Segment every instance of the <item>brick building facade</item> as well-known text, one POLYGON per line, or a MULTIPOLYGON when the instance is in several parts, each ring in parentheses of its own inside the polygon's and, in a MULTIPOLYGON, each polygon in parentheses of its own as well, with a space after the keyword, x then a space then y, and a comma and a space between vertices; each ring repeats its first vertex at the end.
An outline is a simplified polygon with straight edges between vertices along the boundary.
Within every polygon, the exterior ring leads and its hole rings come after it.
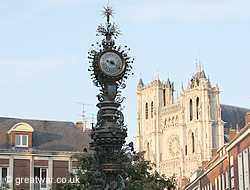
POLYGON ((84 152, 84 149, 87 149, 90 141, 90 137, 81 131, 76 125, 71 122, 57 121, 51 121, 31 120, 11 118, 0 118, 0 186, 4 186, 8 185, 9 189, 22 190, 47 190, 52 187, 53 183, 60 182, 66 182, 64 181, 70 172, 74 172, 77 166, 76 160, 72 160, 72 155, 76 153, 84 152))
POLYGON ((249 167, 250 159, 250 135, 249 137, 250 129, 250 113, 246 113, 246 126, 227 144, 220 148, 210 162, 208 162, 203 171, 201 175, 185 187, 185 190, 249 190, 249 183, 250 179, 249 177, 250 165, 249 167))

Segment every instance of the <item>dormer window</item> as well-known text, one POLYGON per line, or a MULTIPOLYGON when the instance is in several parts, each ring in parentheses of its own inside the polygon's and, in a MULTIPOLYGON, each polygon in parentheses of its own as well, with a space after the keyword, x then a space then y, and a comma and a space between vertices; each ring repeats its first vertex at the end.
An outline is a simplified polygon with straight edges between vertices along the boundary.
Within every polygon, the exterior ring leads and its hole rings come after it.
POLYGON ((28 147, 28 135, 16 134, 15 137, 15 146, 18 147, 28 147))
POLYGON ((12 127, 8 132, 8 133, 10 136, 12 147, 23 147, 32 148, 32 134, 34 130, 29 124, 25 123, 18 123, 12 127))

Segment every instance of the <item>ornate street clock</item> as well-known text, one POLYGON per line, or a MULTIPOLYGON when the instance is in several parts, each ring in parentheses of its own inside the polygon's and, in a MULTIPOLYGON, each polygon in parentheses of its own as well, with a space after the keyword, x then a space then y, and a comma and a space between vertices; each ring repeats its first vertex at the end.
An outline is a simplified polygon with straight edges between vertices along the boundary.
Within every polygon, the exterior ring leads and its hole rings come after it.
POLYGON ((120 108, 124 99, 121 95, 120 89, 126 88, 125 81, 129 77, 132 67, 133 59, 127 53, 131 50, 126 46, 122 47, 115 44, 116 37, 120 34, 120 30, 115 25, 110 23, 110 17, 113 13, 113 10, 108 6, 104 8, 103 13, 107 19, 106 27, 99 25, 97 31, 97 35, 101 35, 105 37, 101 43, 92 44, 92 50, 89 52, 90 66, 89 70, 91 74, 94 85, 100 88, 100 94, 97 95, 99 102, 96 106, 100 109, 97 114, 97 123, 92 129, 91 137, 93 141, 91 145, 95 152, 94 155, 97 165, 94 177, 94 186, 95 190, 104 190, 117 189, 121 190, 126 189, 124 179, 126 176, 123 170, 122 159, 124 152, 123 148, 127 134, 127 129, 124 123, 124 117, 120 108))

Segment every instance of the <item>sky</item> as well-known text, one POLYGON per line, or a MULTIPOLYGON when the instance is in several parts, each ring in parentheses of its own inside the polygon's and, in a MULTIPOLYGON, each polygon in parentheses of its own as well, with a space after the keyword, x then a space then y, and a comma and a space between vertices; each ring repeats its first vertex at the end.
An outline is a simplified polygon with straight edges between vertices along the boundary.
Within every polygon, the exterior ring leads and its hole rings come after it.
MULTIPOLYGON (((196 70, 196 59, 200 60, 204 67, 206 75, 210 77, 212 86, 219 85, 220 92, 220 103, 243 107, 250 108, 250 81, 249 77, 250 63, 250 0, 206 0, 202 1, 194 0, 110 0, 109 4, 114 8, 115 14, 111 21, 118 25, 122 33, 115 43, 119 45, 128 45, 131 49, 130 56, 136 58, 133 67, 134 75, 127 80, 127 86, 121 94, 126 98, 123 104, 124 108, 125 122, 128 128, 128 136, 127 141, 133 141, 136 134, 136 89, 141 73, 144 84, 151 83, 152 78, 159 76, 160 80, 166 81, 168 76, 175 84, 175 90, 180 91, 182 81, 186 90, 188 81, 196 70)), ((96 37, 97 25, 106 23, 102 14, 103 6, 107 5, 107 0, 12 0, 0 0, 0 117, 10 117, 32 119, 72 121, 76 122, 82 120, 83 107, 79 102, 85 104, 84 108, 88 127, 90 127, 91 117, 96 115, 97 110, 96 106, 98 90, 92 83, 88 69, 87 53, 91 48, 91 44, 102 41, 102 37, 96 37)))

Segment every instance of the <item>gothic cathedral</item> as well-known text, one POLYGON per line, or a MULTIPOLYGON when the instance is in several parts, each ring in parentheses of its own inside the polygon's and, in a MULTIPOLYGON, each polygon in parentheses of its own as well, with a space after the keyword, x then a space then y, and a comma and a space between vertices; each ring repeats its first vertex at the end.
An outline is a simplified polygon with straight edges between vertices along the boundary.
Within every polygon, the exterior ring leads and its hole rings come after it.
POLYGON ((189 82, 185 91, 182 84, 180 95, 177 91, 176 100, 174 97, 174 83, 167 79, 167 82, 160 81, 159 78, 155 79, 149 84, 145 85, 141 78, 137 87, 137 132, 136 141, 137 151, 146 151, 145 157, 156 164, 156 169, 162 174, 169 176, 175 174, 180 184, 181 179, 188 178, 205 163, 211 159, 212 155, 211 150, 220 148, 224 143, 224 126, 225 122, 221 120, 221 107, 219 101, 219 89, 217 84, 214 88, 211 86, 209 78, 206 77, 205 72, 198 63, 195 73, 189 82))

